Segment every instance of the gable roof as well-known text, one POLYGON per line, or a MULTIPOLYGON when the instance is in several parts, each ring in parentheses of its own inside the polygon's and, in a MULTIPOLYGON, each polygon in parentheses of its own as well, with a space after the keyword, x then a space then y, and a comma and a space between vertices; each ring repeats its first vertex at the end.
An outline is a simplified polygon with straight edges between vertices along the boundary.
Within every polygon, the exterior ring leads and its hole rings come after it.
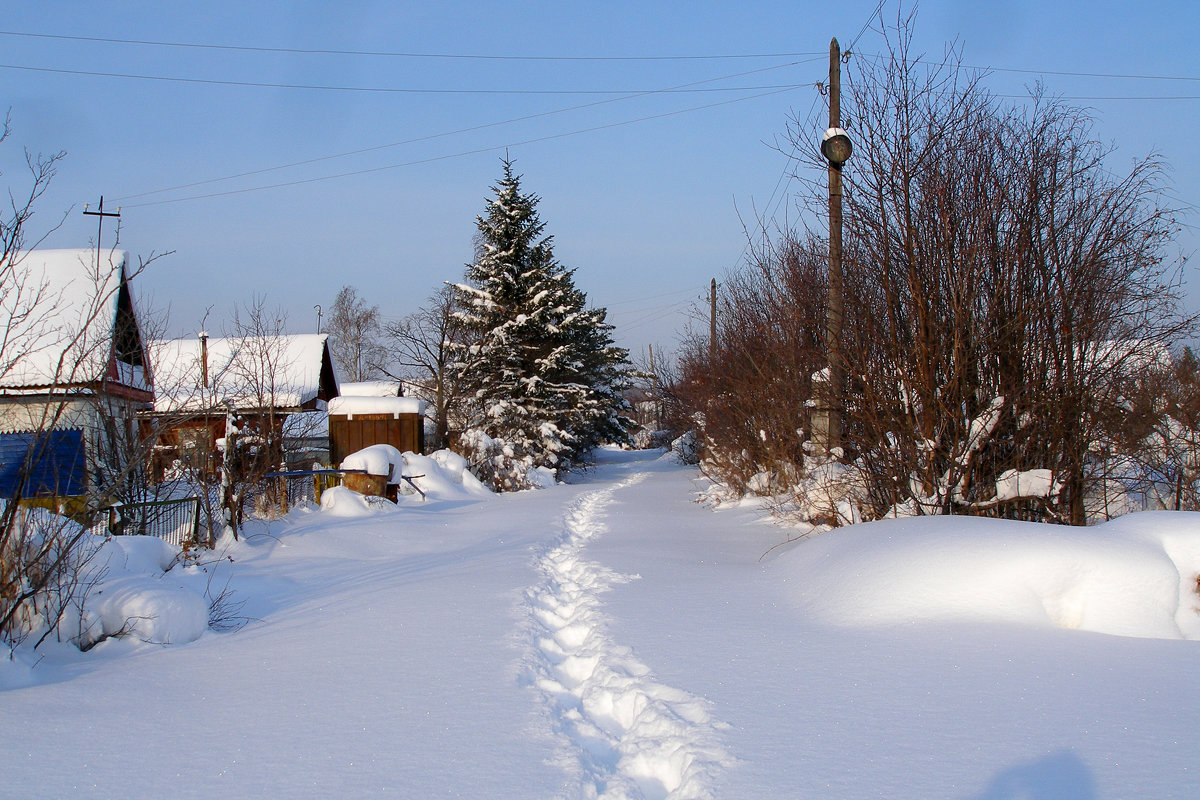
POLYGON ((282 409, 311 406, 316 399, 328 399, 338 394, 337 375, 327 346, 328 334, 298 334, 292 335, 206 338, 206 349, 199 337, 154 341, 151 346, 151 363, 156 378, 155 413, 193 412, 223 407, 230 402, 237 410, 282 409), (207 349, 207 364, 202 363, 207 349))
POLYGON ((140 326, 136 316, 127 251, 111 251, 98 259, 95 249, 48 249, 16 252, 2 268, 7 271, 0 303, 0 388, 23 390, 77 387, 103 382, 149 393, 152 383, 146 365, 140 326))

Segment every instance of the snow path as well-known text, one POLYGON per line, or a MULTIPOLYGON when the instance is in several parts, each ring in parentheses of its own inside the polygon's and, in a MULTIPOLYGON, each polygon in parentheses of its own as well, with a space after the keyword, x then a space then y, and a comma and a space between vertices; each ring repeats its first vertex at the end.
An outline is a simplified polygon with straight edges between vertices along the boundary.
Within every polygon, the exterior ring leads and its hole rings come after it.
POLYGON ((648 473, 638 473, 617 484, 582 495, 566 510, 561 540, 544 553, 537 564, 545 579, 526 594, 532 637, 531 680, 541 692, 557 728, 566 739, 562 765, 577 776, 583 797, 659 800, 712 797, 711 782, 716 773, 731 762, 719 740, 718 729, 724 726, 712 720, 707 701, 656 681, 651 670, 634 656, 631 650, 614 642, 608 633, 609 619, 601 609, 601 595, 614 585, 638 578, 620 574, 582 556, 587 543, 607 530, 604 511, 615 493, 643 481, 648 473))

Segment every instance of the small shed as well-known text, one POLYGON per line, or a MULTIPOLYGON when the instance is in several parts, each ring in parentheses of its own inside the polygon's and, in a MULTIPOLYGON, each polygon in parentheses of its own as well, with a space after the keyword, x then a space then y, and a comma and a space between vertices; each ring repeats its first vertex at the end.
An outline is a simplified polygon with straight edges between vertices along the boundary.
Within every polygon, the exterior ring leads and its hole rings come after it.
POLYGON ((349 455, 375 444, 388 444, 403 452, 424 453, 424 422, 425 402, 419 398, 403 397, 339 396, 328 402, 328 417, 331 463, 339 464, 349 455))

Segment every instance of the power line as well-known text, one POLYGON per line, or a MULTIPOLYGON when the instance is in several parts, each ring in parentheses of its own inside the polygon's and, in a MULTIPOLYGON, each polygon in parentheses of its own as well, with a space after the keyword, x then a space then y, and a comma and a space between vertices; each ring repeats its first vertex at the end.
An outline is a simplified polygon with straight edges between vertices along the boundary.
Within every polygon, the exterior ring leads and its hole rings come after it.
MULTIPOLYGON (((641 296, 634 298, 607 303, 605 307, 610 309, 617 306, 626 305, 633 303, 643 303, 649 300, 659 299, 674 296, 685 293, 691 293, 699 290, 693 288, 684 288, 655 295, 645 296, 641 296)), ((626 311, 620 313, 638 313, 635 311, 626 311)))
POLYGON ((857 43, 863 35, 868 29, 873 19, 880 14, 882 8, 886 0, 879 0, 875 8, 868 17, 845 51, 847 57, 852 54, 857 43))
POLYGON ((799 65, 809 61, 791 62, 702 80, 661 89, 651 90, 523 116, 501 121, 481 124, 451 131, 438 133, 380 145, 263 168, 221 177, 213 178, 125 196, 118 199, 124 201, 141 197, 221 182, 346 157, 397 147, 530 120, 656 94, 673 89, 681 89, 799 65))
POLYGON ((652 91, 667 93, 707 93, 789 88, 782 86, 711 87, 705 88, 664 90, 628 89, 462 89, 395 87, 373 87, 278 83, 108 72, 5 64, 0 64, 0 69, 80 76, 237 87, 396 94, 485 95, 586 95, 648 93, 652 91))
POLYGON ((1110 79, 1147 80, 1200 82, 1200 77, 1172 75, 1124 74, 1114 73, 1076 72, 1070 71, 996 67, 982 67, 967 65, 962 65, 970 69, 986 70, 988 71, 1027 74, 1110 79))
POLYGON ((242 194, 269 189, 295 186, 413 166, 506 149, 537 143, 669 117, 778 94, 798 88, 793 86, 738 98, 611 123, 499 145, 484 147, 461 152, 405 162, 292 181, 178 198, 124 205, 128 208, 135 208, 242 194))
POLYGON ((0 36, 20 37, 72 41, 125 44, 160 47, 289 54, 338 55, 430 59, 508 61, 682 61, 784 58, 821 55, 817 52, 805 53, 749 53, 637 56, 559 56, 537 55, 504 55, 416 52, 378 51, 335 49, 318 49, 231 45, 190 42, 178 42, 34 33, 30 32, 0 31, 0 36))
MULTIPOLYGON (((1113 73, 1010 67, 1002 67, 991 65, 977 65, 962 63, 961 68, 990 72, 1007 73, 1115 80, 1138 80, 1161 81, 1200 82, 1200 76, 1172 75, 1136 73, 1113 73)), ((856 53, 857 58, 877 61, 886 59, 888 55, 880 53, 856 53)), ((940 65, 941 61, 932 57, 921 56, 912 60, 916 63, 940 65)))
MULTIPOLYGON (((1127 95, 1123 96, 1103 95, 1053 95, 1050 99, 1059 100, 1082 101, 1191 101, 1200 100, 1200 95, 1189 96, 1181 95, 1127 95)), ((1030 95, 992 94, 993 97, 1004 99, 1029 99, 1030 95)))

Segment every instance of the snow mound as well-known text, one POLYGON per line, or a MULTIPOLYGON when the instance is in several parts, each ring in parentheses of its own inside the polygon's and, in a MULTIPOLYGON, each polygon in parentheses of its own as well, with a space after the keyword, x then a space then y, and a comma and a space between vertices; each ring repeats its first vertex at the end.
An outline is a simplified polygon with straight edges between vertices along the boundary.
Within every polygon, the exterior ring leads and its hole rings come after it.
POLYGON ((183 587, 164 583, 161 578, 146 574, 133 574, 105 582, 90 596, 84 620, 85 641, 94 642, 109 636, 128 636, 153 644, 179 644, 197 640, 208 628, 209 604, 201 594, 183 587))
MULTIPOLYGON (((397 474, 413 477, 415 483, 428 499, 454 499, 485 496, 493 494, 468 469, 468 464, 462 456, 447 450, 442 450, 427 457, 410 452, 402 454, 403 470, 397 474)), ((406 482, 402 482, 399 487, 402 496, 415 496, 417 492, 406 482)))
POLYGON ((1196 591, 1200 566, 1200 513, 1161 512, 1132 515, 1094 527, 1078 528, 977 518, 933 517, 883 521, 845 527, 805 541, 778 558, 774 568, 784 570, 806 615, 831 623, 849 625, 893 625, 927 621, 998 622, 1090 631, 1129 637, 1200 640, 1200 597, 1196 591))
MULTIPOLYGON (((397 485, 400 498, 421 498, 416 488, 401 476, 410 478, 426 499, 447 500, 483 497, 493 493, 469 471, 467 461, 461 456, 449 450, 441 450, 426 456, 410 452, 402 453, 392 445, 375 444, 348 456, 341 462, 341 469, 363 470, 372 475, 392 476, 389 482, 397 485)), ((343 501, 348 504, 339 510, 344 516, 371 512, 360 504, 356 506, 350 501, 343 501)), ((336 504, 344 502, 333 498, 330 502, 336 504)))
POLYGON ((347 518, 364 517, 396 510, 396 506, 385 498, 377 497, 368 497, 343 486, 338 486, 327 489, 322 493, 320 503, 321 510, 330 516, 347 518))
POLYGON ((386 444, 374 444, 347 456, 341 463, 340 467, 344 470, 361 470, 371 475, 380 476, 399 476, 403 461, 402 454, 396 447, 386 444))
POLYGON ((207 596, 209 573, 203 569, 181 565, 179 549, 156 538, 147 536, 106 537, 83 533, 76 552, 78 580, 73 599, 62 608, 57 631, 59 640, 72 642, 86 650, 109 638, 124 638, 154 644, 183 644, 200 638, 209 627, 210 600, 207 596))

